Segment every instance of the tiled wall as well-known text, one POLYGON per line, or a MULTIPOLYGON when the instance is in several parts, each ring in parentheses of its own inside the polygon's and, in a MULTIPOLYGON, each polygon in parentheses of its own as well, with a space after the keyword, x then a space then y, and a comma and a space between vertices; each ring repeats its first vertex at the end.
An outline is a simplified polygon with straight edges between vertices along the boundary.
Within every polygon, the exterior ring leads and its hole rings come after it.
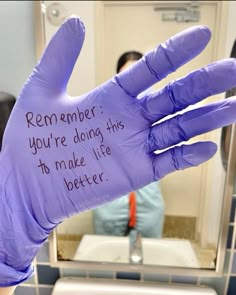
POLYGON ((218 295, 236 295, 236 243, 235 245, 236 229, 235 211, 236 207, 236 195, 234 195, 232 201, 231 213, 228 231, 227 249, 223 276, 219 278, 204 277, 172 276, 160 274, 124 273, 115 273, 108 271, 91 271, 87 272, 79 269, 63 269, 50 267, 49 262, 49 248, 48 242, 44 244, 37 256, 37 260, 35 263, 35 275, 30 280, 18 287, 15 292, 15 295, 47 295, 51 294, 53 286, 58 278, 68 276, 76 276, 90 278, 95 278, 126 279, 124 278, 146 281, 164 282, 172 284, 175 283, 181 283, 197 285, 207 285, 213 287, 216 291, 218 295))

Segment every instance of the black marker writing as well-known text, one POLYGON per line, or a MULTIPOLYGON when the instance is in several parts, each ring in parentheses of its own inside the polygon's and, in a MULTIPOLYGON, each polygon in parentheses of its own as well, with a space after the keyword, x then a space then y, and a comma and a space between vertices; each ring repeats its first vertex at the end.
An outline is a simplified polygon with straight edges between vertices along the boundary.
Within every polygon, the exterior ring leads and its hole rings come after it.
POLYGON ((102 144, 103 141, 103 135, 100 129, 101 128, 92 129, 94 128, 87 130, 86 128, 85 130, 81 132, 76 128, 75 129, 75 134, 73 139, 74 141, 74 143, 79 143, 96 138, 97 136, 102 144))
POLYGON ((42 174, 49 174, 50 173, 50 169, 49 168, 46 164, 41 161, 41 160, 40 158, 38 168, 42 168, 41 169, 42 174))
MULTIPOLYGON (((91 175, 93 176, 87 176, 89 175, 85 174, 82 176, 77 177, 79 178, 74 178, 72 181, 65 178, 64 177, 64 182, 68 191, 71 191, 75 189, 85 188, 87 186, 100 184, 100 183, 104 182, 104 174, 102 171, 101 173, 95 174, 91 175)), ((107 182, 107 179, 106 180, 107 182)))
POLYGON ((94 118, 95 118, 95 106, 90 107, 92 108, 88 108, 84 110, 80 110, 77 106, 73 112, 56 114, 55 113, 44 115, 40 114, 36 114, 32 112, 27 112, 25 116, 27 125, 28 128, 37 127, 44 127, 53 126, 58 124, 58 122, 62 122, 68 124, 80 122, 81 123, 86 120, 90 120, 94 118))
POLYGON ((96 159, 98 160, 102 158, 104 158, 111 155, 111 151, 110 147, 106 147, 106 146, 102 144, 102 146, 101 144, 98 148, 94 148, 92 149, 96 159))
POLYGON ((55 161, 55 166, 56 170, 60 170, 65 169, 63 170, 71 169, 75 169, 77 168, 86 166, 86 163, 84 157, 79 157, 81 158, 76 157, 75 153, 73 151, 72 159, 66 160, 68 161, 63 160, 59 160, 55 161))
POLYGON ((107 122, 107 128, 106 128, 109 132, 110 133, 114 133, 118 131, 118 130, 122 130, 124 127, 123 123, 120 121, 112 122, 112 121, 109 117, 109 120, 107 122))
POLYGON ((55 147, 57 148, 62 146, 65 147, 67 146, 66 141, 66 137, 64 136, 54 136, 51 132, 49 137, 41 137, 43 138, 38 137, 34 137, 34 136, 29 138, 29 145, 31 149, 33 155, 36 155, 38 152, 38 150, 45 149, 52 149, 50 148, 55 147))

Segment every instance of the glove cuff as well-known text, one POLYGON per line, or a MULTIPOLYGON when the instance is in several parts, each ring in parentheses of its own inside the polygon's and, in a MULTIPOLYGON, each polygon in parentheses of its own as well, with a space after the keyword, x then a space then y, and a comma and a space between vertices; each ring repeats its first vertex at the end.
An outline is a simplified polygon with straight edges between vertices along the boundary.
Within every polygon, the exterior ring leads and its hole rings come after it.
POLYGON ((30 265, 26 268, 23 270, 19 271, 5 264, 1 263, 0 264, 0 287, 9 287, 17 285, 25 281, 33 275, 33 267, 34 266, 30 265))

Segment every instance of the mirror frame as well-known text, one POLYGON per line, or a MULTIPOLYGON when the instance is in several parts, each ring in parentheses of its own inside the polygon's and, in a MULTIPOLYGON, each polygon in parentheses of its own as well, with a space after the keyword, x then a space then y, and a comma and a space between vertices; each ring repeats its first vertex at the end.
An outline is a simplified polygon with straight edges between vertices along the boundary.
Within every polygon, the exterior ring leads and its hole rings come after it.
MULTIPOLYGON (((236 160, 236 153, 233 152, 233 148, 236 147, 236 128, 234 124, 231 130, 229 156, 225 182, 221 219, 222 220, 219 233, 219 238, 217 250, 217 261, 215 269, 196 269, 154 265, 132 264, 101 262, 90 262, 66 261, 58 260, 57 253, 57 244, 56 233, 55 229, 49 237, 49 248, 50 264, 53 267, 68 268, 74 268, 86 270, 100 270, 117 272, 118 271, 149 273, 154 273, 174 275, 197 276, 195 275, 217 277, 222 275, 226 250, 226 246, 229 220, 233 190, 233 183, 235 174, 236 160)), ((45 40, 44 23, 44 17, 45 9, 43 1, 34 1, 35 29, 35 44, 37 61, 39 59, 44 49, 45 40)), ((228 5, 227 1, 213 1, 217 3, 219 17, 218 28, 219 34, 217 42, 219 45, 216 56, 218 58, 224 58, 224 42, 219 42, 219 36, 225 36, 225 27, 228 11, 228 5), (220 26, 220 21, 222 22, 220 26)), ((96 6, 101 10, 104 5, 104 1, 97 1, 96 6)), ((152 1, 144 1, 146 3, 152 1)))

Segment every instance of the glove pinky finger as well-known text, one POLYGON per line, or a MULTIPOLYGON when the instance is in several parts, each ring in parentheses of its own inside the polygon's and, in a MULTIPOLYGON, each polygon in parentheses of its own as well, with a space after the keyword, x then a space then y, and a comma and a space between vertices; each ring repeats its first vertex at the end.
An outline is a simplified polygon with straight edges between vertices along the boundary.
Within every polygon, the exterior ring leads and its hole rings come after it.
POLYGON ((154 177, 155 181, 160 179, 166 175, 177 170, 182 170, 191 167, 197 166, 202 163, 210 159, 216 153, 217 149, 217 145, 212 142, 209 141, 205 142, 199 142, 189 145, 176 146, 164 152, 154 156, 153 161, 153 165, 154 177))

